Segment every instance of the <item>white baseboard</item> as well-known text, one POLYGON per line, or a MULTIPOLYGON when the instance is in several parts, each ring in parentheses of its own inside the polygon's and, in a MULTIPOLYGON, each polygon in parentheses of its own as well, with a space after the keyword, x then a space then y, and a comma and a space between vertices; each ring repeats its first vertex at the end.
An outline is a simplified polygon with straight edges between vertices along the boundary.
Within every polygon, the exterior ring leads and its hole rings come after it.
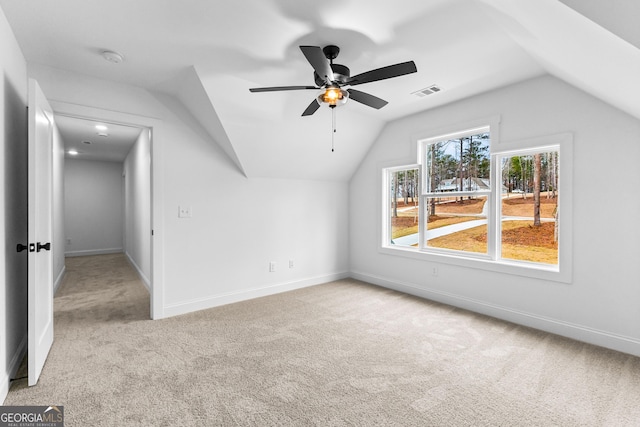
POLYGON ((9 362, 9 367, 6 373, 6 377, 0 378, 0 403, 4 404, 4 402, 9 391, 11 378, 14 378, 27 351, 27 341, 28 337, 26 332, 21 342, 13 356, 10 363, 9 362))
POLYGON ((71 251, 65 251, 65 257, 75 257, 82 256, 99 255, 119 253, 123 253, 123 248, 108 248, 104 249, 89 250, 71 251))
POLYGON ((125 252, 126 257, 130 264, 135 268, 143 283, 149 292, 150 294, 151 292, 151 284, 149 279, 144 273, 138 265, 133 259, 128 252, 125 252))
POLYGON ((65 274, 66 274, 66 267, 64 264, 63 267, 55 280, 54 285, 54 293, 53 291, 54 297, 57 292, 61 284, 65 274))
POLYGON ((640 357, 640 340, 580 325, 541 316, 456 295, 440 291, 431 290, 417 284, 402 282, 389 278, 358 272, 351 272, 350 277, 355 279, 416 296, 450 305, 536 329, 599 346, 634 355, 640 357))
POLYGON ((164 317, 169 317, 228 304, 294 290, 329 282, 342 279, 349 277, 348 273, 344 272, 315 277, 296 281, 245 290, 210 296, 204 298, 187 301, 169 305, 164 307, 164 317))

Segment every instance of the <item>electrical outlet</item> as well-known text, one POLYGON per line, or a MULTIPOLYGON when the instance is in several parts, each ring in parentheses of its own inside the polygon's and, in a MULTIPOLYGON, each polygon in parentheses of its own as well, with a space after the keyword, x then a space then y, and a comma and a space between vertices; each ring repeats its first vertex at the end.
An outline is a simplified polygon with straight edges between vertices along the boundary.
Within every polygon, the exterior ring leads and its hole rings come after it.
POLYGON ((70 245, 72 241, 71 238, 67 238, 66 244, 67 243, 69 245, 70 245))
POLYGON ((276 262, 273 262, 273 261, 269 263, 269 271, 271 272, 275 272, 277 268, 277 266, 276 262))
POLYGON ((294 268, 294 261, 295 260, 291 259, 289 261, 289 267, 290 269, 294 268))
POLYGON ((432 276, 438 276, 438 267, 434 267, 436 266, 432 267, 432 276))
POLYGON ((178 213, 178 217, 181 218, 191 218, 192 216, 192 207, 190 206, 179 206, 178 213))

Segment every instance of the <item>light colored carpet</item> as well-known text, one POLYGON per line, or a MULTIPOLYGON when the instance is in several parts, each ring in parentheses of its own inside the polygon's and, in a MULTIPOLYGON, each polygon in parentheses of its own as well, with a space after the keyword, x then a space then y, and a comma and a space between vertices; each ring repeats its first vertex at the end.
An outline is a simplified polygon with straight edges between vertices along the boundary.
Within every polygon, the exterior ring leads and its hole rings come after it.
POLYGON ((223 426, 244 425, 343 426, 402 425, 425 426, 623 426, 640 424, 640 358, 599 348, 355 281, 344 280, 158 321, 148 320, 149 296, 122 254, 67 259, 68 274, 55 300, 55 342, 37 387, 27 388, 25 379, 15 382, 4 404, 65 405, 66 426, 223 426))

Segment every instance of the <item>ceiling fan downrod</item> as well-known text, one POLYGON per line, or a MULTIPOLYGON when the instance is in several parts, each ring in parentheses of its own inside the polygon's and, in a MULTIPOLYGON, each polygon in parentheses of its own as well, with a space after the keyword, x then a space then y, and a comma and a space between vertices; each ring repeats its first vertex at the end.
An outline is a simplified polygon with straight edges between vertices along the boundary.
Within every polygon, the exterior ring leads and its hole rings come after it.
POLYGON ((330 64, 333 64, 333 60, 339 55, 340 49, 338 46, 332 45, 326 45, 322 50, 325 56, 330 62, 330 64))

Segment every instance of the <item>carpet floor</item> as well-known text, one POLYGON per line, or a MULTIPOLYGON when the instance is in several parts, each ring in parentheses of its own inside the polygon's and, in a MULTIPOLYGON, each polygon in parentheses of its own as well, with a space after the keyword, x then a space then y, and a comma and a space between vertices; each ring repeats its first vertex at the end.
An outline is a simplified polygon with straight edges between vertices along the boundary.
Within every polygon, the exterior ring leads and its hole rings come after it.
POLYGON ((636 426, 640 425, 640 358, 585 344, 353 280, 343 280, 156 321, 149 320, 149 294, 122 254, 67 258, 67 274, 55 300, 55 341, 37 386, 28 388, 25 380, 14 381, 4 405, 64 405, 66 426, 272 426, 636 426))

